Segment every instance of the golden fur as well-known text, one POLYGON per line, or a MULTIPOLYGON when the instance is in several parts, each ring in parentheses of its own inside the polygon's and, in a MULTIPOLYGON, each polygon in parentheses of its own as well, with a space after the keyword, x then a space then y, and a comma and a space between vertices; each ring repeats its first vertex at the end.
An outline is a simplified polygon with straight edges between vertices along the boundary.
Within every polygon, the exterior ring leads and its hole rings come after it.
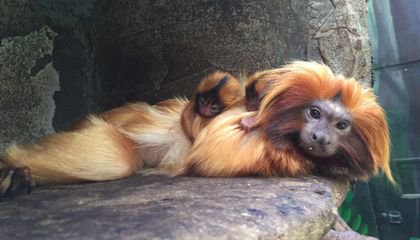
POLYGON ((89 181, 102 181, 123 178, 131 175, 134 171, 143 167, 156 167, 166 170, 172 169, 185 159, 191 144, 184 134, 180 124, 180 116, 188 101, 180 98, 164 101, 154 106, 144 103, 136 103, 117 108, 97 116, 92 116, 82 121, 77 130, 46 136, 36 143, 18 146, 14 145, 8 148, 2 157, 3 162, 10 167, 21 167, 26 166, 31 169, 33 179, 39 184, 71 183, 89 181))
MULTIPOLYGON (((370 176, 382 170, 391 182, 394 182, 389 165, 389 134, 387 124, 383 110, 378 104, 373 93, 368 89, 363 89, 361 85, 353 79, 334 75, 328 67, 319 63, 296 61, 279 69, 258 73, 258 79, 270 79, 270 84, 256 117, 256 129, 248 134, 240 128, 240 119, 253 114, 240 107, 228 111, 220 115, 204 129, 196 139, 183 172, 187 174, 213 176, 257 175, 268 176, 302 176, 312 173, 316 168, 315 164, 301 154, 291 144, 286 144, 280 148, 272 145, 265 131, 270 124, 276 120, 271 117, 274 113, 291 109, 295 106, 301 106, 316 100, 332 99, 337 93, 342 92, 344 105, 352 115, 354 122, 353 129, 367 147, 368 151, 365 161, 372 161, 373 168, 364 170, 358 156, 354 164, 358 171, 351 176, 366 180, 370 176)), ((288 124, 300 125, 299 122, 291 122, 278 128, 297 128, 301 126, 288 126, 288 124)), ((350 149, 348 153, 358 155, 357 151, 350 149)), ((343 171, 347 169, 338 169, 343 171)))
MULTIPOLYGON (((365 179, 381 170, 393 182, 389 164, 389 133, 383 110, 378 104, 373 93, 352 79, 334 75, 329 68, 321 64, 297 61, 278 69, 260 72, 253 76, 257 79, 266 79, 271 82, 264 87, 264 96, 257 112, 247 112, 243 99, 236 102, 237 96, 229 87, 223 88, 220 93, 226 103, 231 104, 228 109, 215 117, 209 122, 193 115, 193 99, 190 103, 184 99, 172 99, 161 102, 153 106, 145 103, 133 103, 89 118, 79 123, 72 131, 60 133, 45 137, 34 144, 9 147, 1 157, 8 167, 29 167, 36 182, 42 184, 113 180, 131 175, 134 171, 143 167, 162 169, 174 173, 186 175, 215 176, 240 176, 249 175, 272 176, 305 176, 314 172, 318 165, 303 155, 291 144, 286 141, 284 146, 279 146, 272 143, 269 136, 268 127, 273 125, 282 131, 292 128, 299 128, 301 123, 295 120, 276 126, 276 113, 286 113, 295 106, 321 99, 329 99, 341 91, 344 105, 352 115, 353 121, 354 136, 367 150, 366 156, 359 156, 349 143, 342 146, 349 156, 355 158, 353 166, 357 171, 333 165, 343 175, 365 179), (256 116, 256 126, 252 132, 244 131, 240 125, 241 118, 256 116), (372 168, 364 169, 364 157, 372 168), (187 121, 181 124, 182 112, 186 115, 187 121), (195 140, 191 146, 191 139, 195 140)), ((207 89, 212 87, 200 85, 198 89, 207 89)), ((210 80, 202 84, 214 84, 210 80)))

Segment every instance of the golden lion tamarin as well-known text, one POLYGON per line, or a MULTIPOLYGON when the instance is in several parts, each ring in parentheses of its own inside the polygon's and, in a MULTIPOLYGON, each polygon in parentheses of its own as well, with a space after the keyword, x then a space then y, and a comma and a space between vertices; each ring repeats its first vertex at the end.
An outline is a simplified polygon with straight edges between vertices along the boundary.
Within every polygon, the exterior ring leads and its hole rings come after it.
POLYGON ((244 176, 248 175, 297 177, 315 174, 327 176, 366 179, 381 169, 392 183, 393 181, 389 165, 389 139, 388 128, 383 110, 378 104, 373 93, 368 89, 363 89, 361 85, 354 80, 334 75, 327 66, 312 62, 297 61, 278 69, 261 72, 257 79, 271 79, 259 102, 258 111, 247 111, 245 101, 214 115, 208 125, 192 135, 195 139, 193 144, 181 126, 181 115, 190 103, 184 99, 170 99, 153 106, 145 103, 136 103, 112 110, 97 116, 92 116, 80 127, 73 131, 55 134, 44 138, 34 144, 9 147, 1 157, 4 163, 10 168, 29 167, 34 181, 41 184, 112 180, 129 176, 136 170, 144 167, 161 169, 180 175, 211 176, 244 176), (251 131, 241 128, 241 120, 255 117, 251 131))
POLYGON ((226 72, 216 71, 203 79, 199 84, 193 96, 190 100, 183 112, 181 118, 181 124, 186 135, 193 141, 203 127, 205 127, 213 117, 228 109, 236 104, 242 104, 244 96, 243 88, 238 79, 226 72))
POLYGON ((244 176, 248 175, 271 176, 288 176, 292 177, 316 174, 327 176, 343 176, 348 178, 366 180, 381 169, 392 183, 393 181, 389 164, 389 136, 388 127, 383 110, 378 104, 374 95, 369 89, 363 89, 361 85, 352 78, 348 79, 341 76, 334 75, 328 67, 319 63, 296 61, 275 71, 262 72, 258 78, 270 79, 270 85, 263 97, 258 112, 245 112, 242 107, 234 108, 219 115, 203 130, 196 139, 183 169, 184 174, 203 176, 244 176), (255 123, 251 131, 244 130, 241 126, 242 119, 255 118, 255 123))

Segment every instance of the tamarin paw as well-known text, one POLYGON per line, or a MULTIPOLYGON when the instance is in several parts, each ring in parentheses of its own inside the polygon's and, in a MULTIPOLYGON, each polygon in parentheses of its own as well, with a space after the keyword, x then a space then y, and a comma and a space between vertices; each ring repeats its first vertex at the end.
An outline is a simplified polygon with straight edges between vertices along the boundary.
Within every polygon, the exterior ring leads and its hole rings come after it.
POLYGON ((0 201, 4 200, 11 199, 17 194, 26 192, 28 194, 30 193, 35 185, 31 178, 31 173, 29 168, 25 167, 19 168, 4 168, 0 169, 0 201))

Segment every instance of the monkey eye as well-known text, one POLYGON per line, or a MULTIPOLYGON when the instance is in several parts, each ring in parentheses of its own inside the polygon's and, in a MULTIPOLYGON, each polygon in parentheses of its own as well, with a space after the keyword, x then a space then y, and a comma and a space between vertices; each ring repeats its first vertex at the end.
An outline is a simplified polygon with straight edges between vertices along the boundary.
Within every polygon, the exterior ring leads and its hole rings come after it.
POLYGON ((211 105, 211 111, 214 112, 219 112, 220 110, 218 105, 214 104, 215 105, 211 105))
POLYGON ((321 114, 318 108, 314 107, 310 108, 309 112, 311 117, 315 119, 320 119, 321 115, 321 114))
POLYGON ((341 121, 336 124, 336 128, 342 130, 346 129, 349 125, 350 124, 346 121, 341 121))
POLYGON ((207 103, 204 102, 206 102, 204 98, 205 97, 199 96, 198 99, 198 103, 199 105, 203 105, 207 103))

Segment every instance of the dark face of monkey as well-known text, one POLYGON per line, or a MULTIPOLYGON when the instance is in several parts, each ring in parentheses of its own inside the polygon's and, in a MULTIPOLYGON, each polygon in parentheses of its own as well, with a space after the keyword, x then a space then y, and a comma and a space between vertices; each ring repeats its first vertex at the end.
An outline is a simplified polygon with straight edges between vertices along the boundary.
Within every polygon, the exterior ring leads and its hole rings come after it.
POLYGON ((362 176, 374 169, 373 162, 365 143, 356 128, 351 115, 343 105, 340 98, 340 92, 337 96, 328 100, 316 100, 308 104, 300 105, 288 105, 287 96, 274 103, 272 109, 276 109, 276 105, 280 111, 273 111, 262 123, 266 138, 273 147, 285 151, 290 151, 287 149, 297 149, 298 151, 292 150, 303 159, 311 162, 314 166, 316 173, 325 176, 347 176, 351 178, 362 176))
POLYGON ((213 117, 218 114, 222 112, 225 107, 221 100, 220 99, 220 90, 223 85, 225 85, 228 80, 228 76, 225 76, 217 83, 215 87, 207 91, 203 92, 198 92, 196 95, 196 105, 195 103, 196 108, 195 111, 199 113, 201 116, 208 117, 213 117))
POLYGON ((341 140, 350 134, 352 120, 351 116, 342 105, 340 101, 330 100, 322 101, 315 101, 308 107, 304 109, 303 113, 304 125, 300 132, 300 145, 305 152, 311 155, 319 157, 328 157, 334 155, 339 147, 341 140))
POLYGON ((196 97, 196 104, 197 108, 196 111, 201 115, 205 117, 212 117, 218 114, 222 111, 224 107, 222 103, 220 101, 218 95, 215 95, 210 92, 206 93, 198 93, 196 97))

